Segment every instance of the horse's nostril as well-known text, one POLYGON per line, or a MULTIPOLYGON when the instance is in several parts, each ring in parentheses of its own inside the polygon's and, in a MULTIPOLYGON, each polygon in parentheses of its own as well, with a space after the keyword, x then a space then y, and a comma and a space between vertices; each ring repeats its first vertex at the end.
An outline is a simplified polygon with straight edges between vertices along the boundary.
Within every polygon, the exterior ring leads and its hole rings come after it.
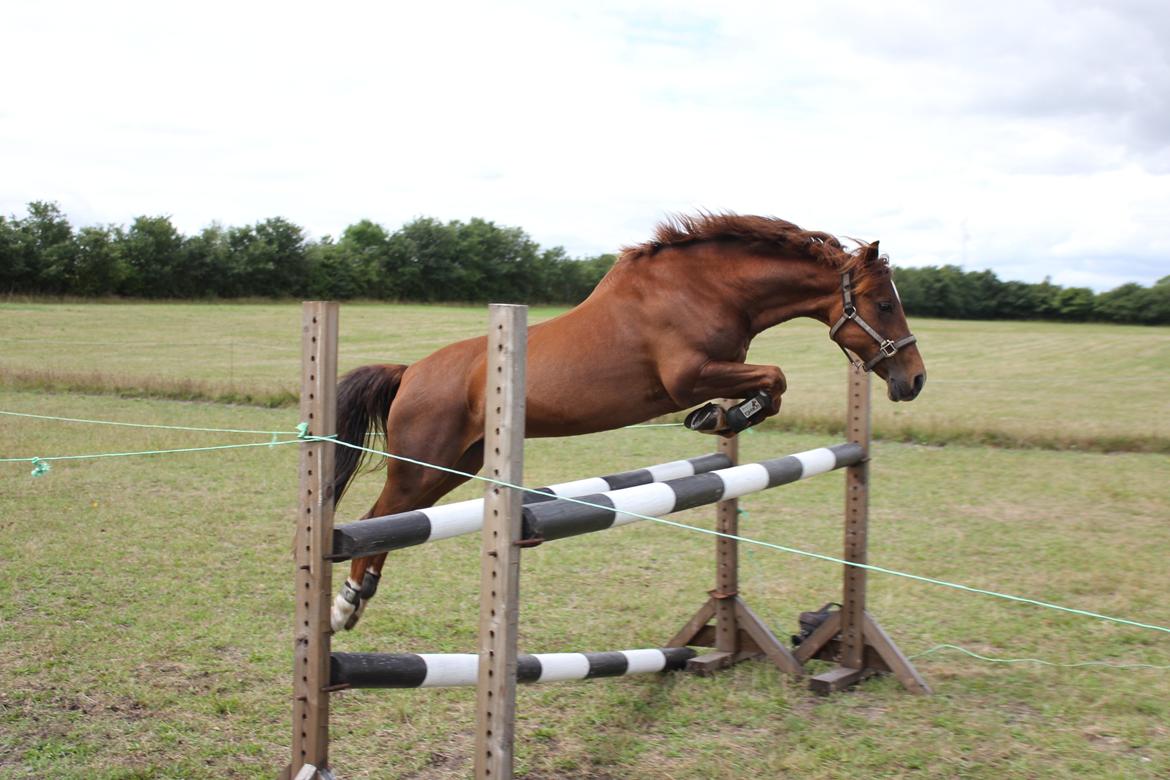
POLYGON ((920 393, 925 383, 925 373, 920 373, 915 376, 913 380, 913 392, 916 397, 920 393))

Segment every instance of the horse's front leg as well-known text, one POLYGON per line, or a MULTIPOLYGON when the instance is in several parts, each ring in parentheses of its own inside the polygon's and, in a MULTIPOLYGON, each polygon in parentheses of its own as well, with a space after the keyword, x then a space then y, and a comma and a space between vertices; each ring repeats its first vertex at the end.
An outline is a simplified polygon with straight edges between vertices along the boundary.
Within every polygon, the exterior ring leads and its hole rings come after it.
POLYGON ((723 361, 709 361, 702 366, 691 388, 692 403, 715 398, 743 398, 741 403, 723 404, 710 403, 689 414, 685 424, 693 430, 725 436, 729 436, 757 424, 779 412, 782 394, 786 391, 786 379, 779 367, 723 361))

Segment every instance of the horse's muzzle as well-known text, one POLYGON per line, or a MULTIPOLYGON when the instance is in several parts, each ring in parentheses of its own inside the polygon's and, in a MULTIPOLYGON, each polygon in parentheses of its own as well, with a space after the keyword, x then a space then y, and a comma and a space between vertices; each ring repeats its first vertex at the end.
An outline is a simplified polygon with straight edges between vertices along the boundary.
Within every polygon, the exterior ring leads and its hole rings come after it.
POLYGON ((892 376, 887 380, 887 388, 888 398, 892 401, 912 401, 920 394, 925 384, 926 376, 925 372, 921 372, 912 377, 909 381, 897 379, 892 376))

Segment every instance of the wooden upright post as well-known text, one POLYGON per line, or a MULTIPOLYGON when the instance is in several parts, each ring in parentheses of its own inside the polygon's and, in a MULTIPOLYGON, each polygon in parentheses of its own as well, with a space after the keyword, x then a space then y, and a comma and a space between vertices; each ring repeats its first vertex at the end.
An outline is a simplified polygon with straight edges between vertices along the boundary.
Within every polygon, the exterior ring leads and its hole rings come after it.
MULTIPOLYGON (((522 492, 489 483, 485 495, 481 569, 481 589, 475 771, 476 780, 507 780, 512 778, 517 657, 522 492)), ((485 406, 484 473, 490 478, 514 484, 522 483, 525 410, 525 368, 527 333, 527 307, 493 304, 490 308, 485 406)))
MULTIPOLYGON (((331 777, 328 766, 329 693, 330 649, 331 562, 326 558, 331 552, 334 502, 333 491, 335 445, 316 441, 307 441, 300 446, 300 494, 294 552, 295 568, 294 687, 292 757, 286 777, 308 780, 331 777)), ((336 434, 336 404, 338 304, 329 302, 307 302, 303 304, 302 351, 301 421, 308 423, 308 435, 327 436, 336 434)))
MULTIPOLYGON (((865 449, 865 459, 846 468, 845 489, 844 560, 867 564, 868 498, 869 450, 871 436, 871 391, 869 374, 854 365, 849 372, 848 389, 847 432, 848 442, 861 444, 865 449)), ((843 573, 843 592, 841 614, 841 664, 854 669, 862 669, 864 649, 863 626, 866 598, 867 570, 845 565, 843 573)))
MULTIPOLYGON (((810 689, 825 695, 842 689, 878 672, 893 672, 907 689, 916 693, 929 693, 930 689, 914 667, 866 610, 867 569, 846 564, 843 573, 843 591, 841 609, 818 627, 798 648, 796 656, 802 662, 814 657, 837 662, 838 667, 810 679, 810 689)), ((850 365, 848 377, 847 430, 848 440, 864 447, 865 459, 846 469, 844 548, 843 557, 849 563, 867 564, 869 462, 871 441, 871 376, 862 366, 850 365)))
MULTIPOLYGON (((733 656, 738 649, 738 627, 734 601, 738 595, 738 541, 726 536, 716 537, 716 588, 710 595, 715 599, 716 637, 716 650, 733 656)), ((738 535, 738 499, 733 498, 716 503, 716 530, 721 534, 738 535)), ((733 464, 738 464, 738 438, 720 437, 716 452, 728 455, 733 464)))
MULTIPOLYGON (((772 633, 738 595, 738 540, 730 538, 738 535, 739 508, 737 498, 716 503, 716 531, 723 535, 716 538, 716 587, 710 592, 708 600, 667 646, 676 647, 691 645, 714 647, 714 651, 689 660, 686 669, 701 674, 708 674, 746 659, 763 656, 784 672, 798 676, 802 675, 802 667, 789 650, 772 633), (716 620, 714 628, 708 625, 712 618, 716 620)), ((727 455, 733 464, 738 463, 738 439, 734 437, 720 437, 717 451, 727 455)))

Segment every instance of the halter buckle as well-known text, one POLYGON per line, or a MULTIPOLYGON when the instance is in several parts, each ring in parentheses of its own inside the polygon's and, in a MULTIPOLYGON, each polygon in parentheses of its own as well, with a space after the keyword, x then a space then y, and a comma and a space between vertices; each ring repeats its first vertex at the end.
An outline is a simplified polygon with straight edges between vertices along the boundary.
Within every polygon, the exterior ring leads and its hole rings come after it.
POLYGON ((886 339, 879 344, 879 350, 884 357, 891 357, 897 353, 898 349, 897 345, 891 339, 886 339))

